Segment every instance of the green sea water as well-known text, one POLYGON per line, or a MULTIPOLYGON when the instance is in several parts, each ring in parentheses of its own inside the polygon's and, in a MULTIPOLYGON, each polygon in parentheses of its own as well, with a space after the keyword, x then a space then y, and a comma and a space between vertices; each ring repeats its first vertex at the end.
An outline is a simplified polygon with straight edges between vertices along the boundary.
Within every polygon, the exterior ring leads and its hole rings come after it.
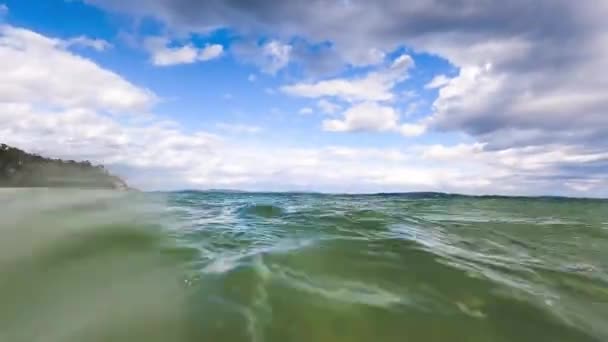
POLYGON ((4 190, 0 192, 0 342, 129 341, 253 341, 257 342, 424 341, 608 341, 608 201, 579 199, 472 197, 431 194, 368 195, 271 194, 188 192, 147 194, 89 190, 4 190))

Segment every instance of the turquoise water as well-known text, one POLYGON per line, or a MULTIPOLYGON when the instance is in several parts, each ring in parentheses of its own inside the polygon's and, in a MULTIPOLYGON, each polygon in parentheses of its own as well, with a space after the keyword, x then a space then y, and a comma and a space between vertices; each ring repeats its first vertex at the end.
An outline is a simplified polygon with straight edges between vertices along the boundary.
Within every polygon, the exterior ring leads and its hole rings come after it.
POLYGON ((163 194, 129 194, 103 191, 29 190, 0 192, 0 221, 3 237, 0 242, 0 341, 485 341, 608 341, 608 201, 563 199, 483 198, 432 194, 347 196, 306 194, 268 194, 187 192, 163 194))

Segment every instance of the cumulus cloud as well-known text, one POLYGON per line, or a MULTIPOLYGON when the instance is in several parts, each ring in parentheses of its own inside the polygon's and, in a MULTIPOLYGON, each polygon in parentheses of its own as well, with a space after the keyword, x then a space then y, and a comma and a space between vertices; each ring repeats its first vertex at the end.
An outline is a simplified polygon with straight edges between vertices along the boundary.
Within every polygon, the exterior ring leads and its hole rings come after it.
POLYGON ((398 128, 398 132, 403 135, 408 137, 412 137, 419 136, 423 134, 427 131, 427 127, 423 124, 419 123, 403 123, 405 124, 401 124, 398 128))
MULTIPOLYGON (((1 78, 0 86, 5 88, 9 85, 21 88, 28 94, 22 98, 0 98, 0 134, 4 142, 32 151, 55 157, 85 159, 103 163, 120 173, 132 184, 146 189, 230 187, 249 189, 312 189, 330 191, 359 191, 385 189, 404 189, 441 188, 443 183, 459 184, 460 180, 468 176, 457 170, 425 170, 423 166, 404 164, 408 158, 406 153, 393 149, 374 149, 339 147, 302 148, 244 144, 201 131, 188 133, 176 123, 153 116, 139 117, 130 114, 136 107, 126 107, 112 115, 107 112, 116 110, 114 101, 103 102, 88 100, 74 103, 57 100, 56 96, 43 95, 40 90, 47 86, 48 79, 61 75, 64 80, 79 84, 83 81, 75 76, 83 76, 78 64, 87 62, 86 75, 92 79, 104 79, 109 74, 114 75, 104 86, 110 88, 121 88, 125 91, 145 92, 126 80, 66 50, 61 43, 24 29, 4 28, 1 55, 16 69, 26 70, 37 65, 36 58, 26 58, 25 54, 45 53, 48 68, 44 77, 16 78, 1 78), (61 68, 64 62, 77 67, 61 68)), ((83 87, 81 97, 95 99, 100 89, 83 87)), ((245 125, 225 124, 220 127, 242 131, 245 125)))
MULTIPOLYGON (((608 81, 601 71, 608 68, 607 2, 600 0, 577 2, 562 0, 514 1, 446 0, 424 0, 413 2, 352 0, 348 1, 300 0, 278 2, 269 0, 239 1, 154 0, 147 1, 87 0, 103 7, 156 18, 182 30, 200 32, 219 27, 230 27, 237 31, 286 42, 297 36, 313 43, 330 42, 319 69, 336 70, 331 56, 342 56, 340 63, 356 66, 381 60, 379 56, 403 46, 444 58, 454 66, 456 72, 452 78, 433 84, 439 94, 433 105, 431 117, 423 123, 429 129, 467 134, 477 143, 452 146, 423 146, 401 151, 408 159, 384 159, 365 149, 301 149, 276 146, 246 146, 203 134, 189 135, 172 126, 154 124, 147 128, 134 126, 124 136, 167 136, 155 151, 156 145, 118 149, 131 152, 136 165, 152 165, 152 156, 162 155, 183 180, 201 187, 211 187, 218 184, 243 188, 286 189, 321 189, 329 191, 436 190, 481 193, 608 195, 608 162, 604 153, 607 143, 605 133, 608 129, 608 81), (374 49, 380 52, 376 58, 368 58, 374 49)), ((65 107, 57 115, 69 115, 60 124, 65 125, 83 115, 71 112, 79 107, 127 111, 153 102, 153 96, 87 60, 70 54, 46 37, 37 37, 54 48, 51 60, 47 60, 48 48, 30 44, 13 37, 13 42, 2 41, 3 76, 17 69, 22 70, 1 81, 0 102, 21 104, 30 97, 40 104, 65 107), (78 80, 94 78, 95 87, 69 86, 53 80, 55 67, 66 72, 68 80, 75 75, 60 62, 66 54, 77 61, 78 80), (41 59, 53 67, 36 65, 41 59), (33 75, 52 75, 50 79, 33 75), (119 84, 120 92, 111 92, 119 84)), ((394 116, 389 104, 395 98, 394 85, 401 81, 383 79, 387 68, 381 63, 364 76, 351 78, 333 76, 296 82, 280 89, 289 95, 349 103, 350 108, 373 102, 380 116, 391 122, 394 116)), ((419 129, 393 120, 393 124, 369 122, 364 114, 352 114, 328 125, 335 130, 368 125, 374 129, 415 133, 419 129)), ((35 127, 40 110, 34 106, 29 121, 7 120, 21 123, 17 126, 0 125, 3 135, 20 142, 35 127)), ((297 46, 290 44, 289 60, 315 61, 315 58, 303 58, 297 46)), ((56 137, 48 127, 40 127, 32 137, 56 137)), ((93 144, 96 136, 73 140, 93 144)), ((274 58, 281 66, 286 59, 274 58)), ((13 108, 3 113, 19 112, 13 108)))
POLYGON ((357 131, 370 131, 381 132, 395 129, 399 117, 397 113, 393 108, 380 105, 372 102, 368 102, 357 105, 347 110, 344 114, 344 119, 340 120, 332 119, 323 121, 323 128, 328 131, 342 132, 357 131))
POLYGON ((113 112, 125 111, 140 112, 154 104, 156 96, 148 90, 135 86, 114 73, 101 68, 91 61, 73 54, 65 49, 65 41, 49 38, 28 30, 2 25, 0 29, 0 72, 2 79, 0 86, 0 103, 26 103, 49 106, 93 108, 113 112))
POLYGON ((408 75, 407 71, 414 66, 414 60, 408 55, 401 55, 393 61, 391 65, 379 71, 373 71, 362 77, 350 78, 337 78, 311 83, 299 83, 282 87, 281 90, 285 93, 290 95, 311 98, 332 97, 351 102, 364 101, 388 101, 393 99, 394 95, 392 91, 395 86, 406 79, 408 75))
POLYGON ((25 104, 11 104, 1 103, 0 108, 0 132, 5 142, 24 148, 56 157, 86 159, 104 163, 127 178, 132 185, 148 189, 208 188, 224 187, 255 190, 318 190, 336 192, 419 191, 429 190, 472 193, 534 194, 541 193, 601 196, 606 184, 602 174, 582 178, 564 171, 568 166, 577 165, 582 162, 599 162, 607 159, 606 153, 583 153, 565 148, 541 149, 515 149, 507 151, 486 151, 479 145, 439 146, 417 146, 407 149, 385 148, 357 148, 342 146, 310 148, 285 147, 274 145, 246 145, 203 132, 188 134, 175 123, 156 120, 146 123, 125 123, 89 110, 68 109, 51 111, 43 111, 25 104), (556 182, 549 177, 531 182, 532 177, 541 172, 545 175, 564 177, 565 182, 556 182))
POLYGON ((415 136, 423 134, 425 130, 424 126, 420 124, 399 124, 400 115, 394 108, 388 106, 384 106, 374 102, 366 102, 354 106, 345 111, 342 119, 323 120, 323 129, 327 131, 340 132, 397 132, 406 136, 415 136))
POLYGON ((326 114, 334 114, 342 109, 341 106, 327 99, 331 98, 351 103, 350 107, 343 114, 343 118, 324 120, 322 126, 325 131, 338 132, 397 132, 405 136, 417 136, 423 134, 427 128, 421 124, 399 124, 400 115, 393 107, 383 104, 383 102, 390 102, 395 96, 393 88, 408 77, 408 70, 414 66, 414 61, 409 55, 403 54, 394 59, 391 64, 375 71, 371 71, 362 77, 346 78, 338 78, 320 81, 315 83, 302 83, 281 87, 282 92, 295 96, 314 98, 320 98, 317 105, 326 114))
MULTIPOLYGON (((404 45, 419 51, 433 54, 449 60, 460 72, 448 85, 437 100, 431 127, 437 130, 465 132, 479 140, 503 147, 550 144, 569 132, 577 136, 580 144, 596 140, 607 129, 608 81, 599 70, 605 70, 608 62, 608 22, 608 2, 601 0, 593 0, 582 3, 565 0, 537 0, 532 6, 528 0, 497 1, 463 0, 423 0, 412 3, 389 0, 370 1, 360 0, 341 1, 299 0, 278 3, 271 0, 241 1, 207 1, 185 0, 178 3, 168 0, 129 2, 114 0, 87 0, 103 7, 143 16, 152 16, 170 25, 193 31, 228 26, 240 31, 284 38, 301 37, 311 42, 330 42, 337 55, 349 56, 350 64, 356 65, 365 61, 372 51, 388 52, 404 45), (520 138, 509 141, 509 134, 520 138)), ((285 89, 288 93, 311 97, 327 94, 365 100, 380 101, 390 97, 384 89, 370 85, 370 95, 366 97, 356 90, 366 84, 361 80, 353 85, 340 78, 313 83, 296 84, 285 89)))
POLYGON ((263 54, 267 59, 267 63, 266 70, 271 73, 275 73, 279 70, 283 68, 289 63, 292 46, 290 45, 281 43, 275 40, 273 40, 263 45, 263 54))
POLYGON ((492 185, 504 193, 535 195, 540 193, 547 194, 565 194, 577 196, 585 195, 605 197, 608 189, 608 153, 596 150, 564 144, 556 144, 541 146, 516 147, 500 150, 488 150, 481 142, 471 144, 460 144, 451 146, 437 145, 415 147, 414 149, 424 159, 437 163, 461 164, 463 166, 482 168, 493 173, 492 185))
POLYGON ((154 65, 161 66, 168 66, 180 64, 189 64, 201 61, 208 61, 220 57, 223 52, 223 46, 218 44, 207 45, 202 48, 197 48, 192 44, 188 44, 181 46, 174 47, 170 45, 170 40, 165 37, 147 37, 144 42, 144 46, 151 55, 151 60, 154 65))
MULTIPOLYGON (((3 26, 0 31, 0 57, 4 61, 0 65, 3 76, 0 80, 0 136, 3 142, 50 156, 74 159, 87 159, 105 164, 118 170, 139 170, 146 174, 154 170, 162 170, 160 179, 166 179, 167 175, 174 173, 177 177, 187 169, 197 155, 212 155, 212 150, 221 143, 221 137, 203 132, 186 133, 174 122, 161 119, 149 113, 150 107, 155 103, 156 96, 150 92, 134 85, 120 76, 100 67, 91 61, 66 50, 65 42, 12 26, 3 26)), ((154 186, 154 179, 143 180, 134 176, 133 183, 154 186)))
POLYGON ((98 66, 91 61, 67 51, 63 41, 46 37, 28 30, 5 26, 0 30, 0 55, 3 61, 0 67, 4 76, 0 81, 0 132, 3 142, 54 156, 81 159, 88 159, 113 165, 125 165, 144 168, 170 168, 184 163, 180 157, 184 148, 202 150, 218 141, 213 135, 202 133, 185 134, 179 131, 174 123, 152 118, 146 114, 155 101, 154 94, 132 84, 120 76, 98 66))
POLYGON ((251 41, 245 41, 235 44, 232 48, 233 52, 242 59, 247 62, 258 66, 264 73, 273 75, 286 67, 291 62, 293 46, 277 40, 272 40, 261 44, 251 41))
POLYGON ((217 58, 221 56, 224 50, 223 51, 223 46, 218 44, 210 44, 212 45, 207 45, 201 49, 199 49, 198 58, 198 60, 202 61, 206 61, 211 60, 217 58))
POLYGON ((437 75, 428 83, 425 86, 426 89, 431 89, 440 88, 444 86, 449 83, 450 79, 445 75, 437 75))
POLYGON ((70 47, 74 46, 90 48, 100 52, 112 47, 110 43, 102 39, 91 38, 84 36, 78 36, 65 41, 65 46, 70 47))

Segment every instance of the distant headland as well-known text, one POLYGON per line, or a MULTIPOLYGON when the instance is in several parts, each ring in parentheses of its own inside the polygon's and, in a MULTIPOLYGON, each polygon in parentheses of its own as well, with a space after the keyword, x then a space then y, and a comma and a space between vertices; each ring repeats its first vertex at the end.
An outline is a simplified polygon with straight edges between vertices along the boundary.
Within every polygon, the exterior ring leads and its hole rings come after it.
POLYGON ((81 162, 70 160, 50 159, 35 154, 31 154, 17 148, 0 143, 0 187, 50 187, 73 188, 104 189, 130 190, 129 186, 120 178, 111 174, 102 165, 94 165, 87 161, 81 162))

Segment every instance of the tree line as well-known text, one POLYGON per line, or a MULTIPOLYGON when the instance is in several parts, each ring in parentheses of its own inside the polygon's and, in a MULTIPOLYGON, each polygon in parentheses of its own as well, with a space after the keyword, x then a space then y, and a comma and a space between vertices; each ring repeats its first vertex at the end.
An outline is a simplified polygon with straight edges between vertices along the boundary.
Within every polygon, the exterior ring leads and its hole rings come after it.
POLYGON ((119 178, 110 174, 102 165, 94 165, 89 161, 66 160, 47 158, 36 154, 32 154, 5 144, 0 144, 0 187, 70 187, 93 188, 127 188, 126 184, 119 178))

